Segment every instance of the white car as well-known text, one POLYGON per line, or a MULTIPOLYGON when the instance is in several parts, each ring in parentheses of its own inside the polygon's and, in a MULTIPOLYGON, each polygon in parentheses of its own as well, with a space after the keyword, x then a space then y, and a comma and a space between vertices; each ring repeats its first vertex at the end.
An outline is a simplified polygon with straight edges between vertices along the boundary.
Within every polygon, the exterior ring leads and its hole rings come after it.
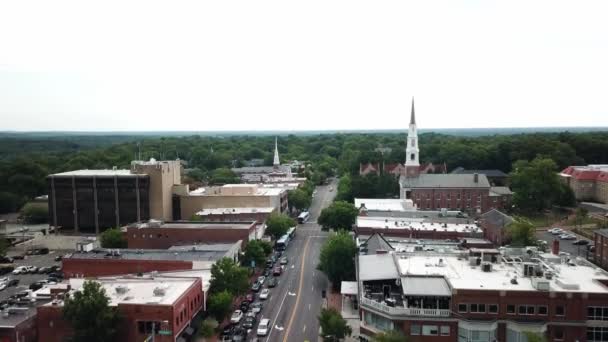
POLYGON ((243 312, 240 310, 236 310, 232 315, 230 319, 230 322, 234 324, 238 324, 240 322, 243 317, 243 312))
POLYGON ((1 282, 0 285, 0 291, 1 291, 7 288, 7 282, 1 282))
POLYGON ((257 280, 257 282, 261 285, 263 285, 266 279, 266 277, 264 276, 259 276, 257 280))
POLYGON ((554 235, 560 235, 564 233, 564 231, 562 229, 558 228, 552 228, 547 231, 554 235))
POLYGON ((257 329, 257 336, 265 336, 267 335, 270 328, 270 320, 267 318, 265 318, 260 321, 260 322, 257 329))
POLYGON ((262 290, 259 296, 259 299, 265 300, 266 299, 269 297, 269 291, 270 293, 269 289, 266 288, 262 290))
POLYGON ((559 235, 559 238, 563 240, 572 240, 576 239, 576 236, 571 234, 563 234, 559 235))
POLYGON ((24 274, 28 272, 28 266, 18 266, 18 267, 14 269, 12 273, 16 275, 20 274, 24 274))

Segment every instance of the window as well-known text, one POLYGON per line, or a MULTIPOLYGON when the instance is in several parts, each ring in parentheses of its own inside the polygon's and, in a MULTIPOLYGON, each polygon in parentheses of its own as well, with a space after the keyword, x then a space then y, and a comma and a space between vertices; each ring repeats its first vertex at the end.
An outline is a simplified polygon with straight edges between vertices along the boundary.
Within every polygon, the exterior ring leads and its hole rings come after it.
POLYGON ((498 313, 498 305, 496 304, 490 304, 488 307, 488 312, 491 313, 498 313))
POLYGON ((538 311, 537 311, 539 315, 547 315, 548 313, 548 307, 546 306, 538 306, 538 311))
POLYGON ((470 304, 469 306, 469 310, 471 313, 475 313, 479 312, 478 309, 478 304, 470 304))
POLYGON ((589 306, 587 310, 588 310, 588 320, 600 320, 604 321, 608 320, 608 307, 589 306))
POLYGON ((427 336, 437 336, 438 334, 438 326, 434 325, 423 325, 422 328, 422 335, 427 336))
POLYGON ((535 306, 525 305, 520 305, 518 308, 518 314, 523 315, 534 315, 535 313, 535 306))
POLYGON ((564 332, 562 327, 555 326, 554 329, 554 333, 553 335, 555 340, 563 340, 564 338, 564 332))
POLYGON ((441 336, 449 336, 450 334, 450 326, 441 326, 440 328, 440 332, 441 336))
POLYGON ((382 316, 377 315, 370 312, 365 312, 364 315, 365 323, 370 326, 382 331, 384 331, 393 330, 394 328, 393 322, 389 319, 385 318, 382 316))
POLYGON ((608 328, 606 327, 588 327, 587 330, 587 341, 590 342, 604 342, 608 341, 608 328))
POLYGON ((449 192, 447 195, 447 200, 451 200, 451 195, 449 192))
POLYGON ((506 310, 507 314, 515 314, 515 306, 511 304, 510 304, 506 306, 508 307, 507 308, 506 310))
POLYGON ((467 311, 467 304, 459 304, 458 307, 458 312, 461 313, 466 313, 467 311))
POLYGON ((563 306, 559 305, 561 306, 556 306, 555 311, 555 315, 558 316, 564 316, 565 314, 565 310, 564 306, 563 306))
POLYGON ((457 195, 457 200, 460 200, 461 198, 461 196, 459 192, 457 195))
POLYGON ((484 304, 479 304, 478 307, 479 312, 481 313, 485 313, 486 311, 486 305, 484 304))
POLYGON ((415 160, 415 154, 412 153, 410 157, 411 160, 415 160))
POLYGON ((413 336, 416 336, 421 334, 421 327, 420 325, 412 324, 411 326, 411 330, 410 334, 413 336))

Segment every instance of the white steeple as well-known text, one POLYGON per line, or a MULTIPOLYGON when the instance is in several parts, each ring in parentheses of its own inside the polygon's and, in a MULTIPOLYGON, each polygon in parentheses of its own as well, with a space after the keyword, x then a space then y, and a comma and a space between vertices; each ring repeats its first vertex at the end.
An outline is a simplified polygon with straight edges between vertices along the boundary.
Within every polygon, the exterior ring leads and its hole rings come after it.
POLYGON ((273 165, 275 168, 275 169, 279 167, 280 163, 278 149, 278 144, 276 136, 275 139, 275 145, 274 156, 273 165))
POLYGON ((414 102, 414 98, 412 98, 412 102, 411 115, 408 133, 406 148, 406 166, 419 166, 419 150, 418 143, 417 128, 415 118, 414 102))

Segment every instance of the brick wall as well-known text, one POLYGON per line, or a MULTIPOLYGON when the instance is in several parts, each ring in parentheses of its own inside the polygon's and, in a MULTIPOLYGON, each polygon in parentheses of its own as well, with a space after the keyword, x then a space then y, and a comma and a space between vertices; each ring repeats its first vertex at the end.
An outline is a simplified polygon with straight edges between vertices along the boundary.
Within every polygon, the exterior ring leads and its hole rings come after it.
POLYGON ((249 235, 254 232, 256 226, 254 223, 249 229, 219 228, 203 228, 199 229, 189 228, 146 228, 142 229, 132 228, 128 228, 126 235, 129 249, 167 249, 172 246, 188 244, 207 243, 228 243, 242 240, 244 247, 249 240, 249 235))
POLYGON ((115 259, 85 259, 67 258, 62 260, 62 264, 63 272, 66 278, 79 277, 95 277, 115 275, 143 273, 155 271, 167 271, 188 270, 192 269, 192 261, 175 260, 171 261, 167 260, 137 260, 115 259))
POLYGON ((437 240, 462 238, 481 237, 481 234, 476 234, 474 235, 470 233, 449 231, 433 230, 423 230, 401 229, 369 228, 371 227, 356 227, 355 230, 358 235, 371 235, 374 233, 380 233, 386 236, 425 239, 439 239, 437 240))
POLYGON ((500 209, 510 206, 511 196, 507 195, 498 197, 493 197, 489 196, 489 188, 482 188, 480 189, 412 189, 411 198, 420 210, 438 210, 445 208, 452 210, 461 210, 473 214, 477 214, 477 208, 479 208, 481 213, 487 212, 492 209, 500 209))

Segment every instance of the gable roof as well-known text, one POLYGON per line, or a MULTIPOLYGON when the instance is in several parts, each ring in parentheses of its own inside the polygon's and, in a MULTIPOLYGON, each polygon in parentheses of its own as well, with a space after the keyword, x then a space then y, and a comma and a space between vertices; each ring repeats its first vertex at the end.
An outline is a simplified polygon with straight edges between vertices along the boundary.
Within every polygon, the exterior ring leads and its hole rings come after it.
POLYGON ((515 220, 511 216, 507 215, 496 209, 493 209, 481 215, 482 220, 486 221, 495 226, 503 228, 507 226, 515 220))
POLYGON ((487 177, 483 174, 478 174, 478 179, 476 183, 473 174, 421 174, 416 177, 408 177, 402 176, 400 179, 401 186, 407 188, 487 188, 491 188, 487 177))
POLYGON ((382 234, 374 233, 364 242, 368 254, 374 254, 378 251, 390 251, 394 250, 391 244, 384 238, 382 234))
POLYGON ((489 177, 494 177, 499 178, 504 177, 508 177, 508 175, 502 171, 497 169, 485 170, 469 170, 461 168, 456 169, 451 172, 454 174, 483 174, 489 177))

